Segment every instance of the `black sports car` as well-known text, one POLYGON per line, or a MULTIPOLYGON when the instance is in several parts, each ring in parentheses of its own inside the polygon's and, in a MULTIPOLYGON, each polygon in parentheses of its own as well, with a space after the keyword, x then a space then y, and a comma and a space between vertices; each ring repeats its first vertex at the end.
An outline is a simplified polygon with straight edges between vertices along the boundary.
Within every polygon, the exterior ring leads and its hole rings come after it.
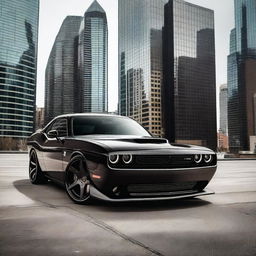
POLYGON ((202 147, 186 145, 170 144, 166 139, 153 137, 141 126, 130 118, 112 115, 94 114, 71 114, 56 117, 42 130, 35 133, 29 138, 28 143, 30 160, 29 165, 29 176, 32 183, 37 184, 45 183, 49 179, 65 185, 66 192, 75 203, 87 203, 91 197, 109 201, 164 200, 200 196, 212 193, 204 190, 216 171, 217 156, 212 150, 202 147))

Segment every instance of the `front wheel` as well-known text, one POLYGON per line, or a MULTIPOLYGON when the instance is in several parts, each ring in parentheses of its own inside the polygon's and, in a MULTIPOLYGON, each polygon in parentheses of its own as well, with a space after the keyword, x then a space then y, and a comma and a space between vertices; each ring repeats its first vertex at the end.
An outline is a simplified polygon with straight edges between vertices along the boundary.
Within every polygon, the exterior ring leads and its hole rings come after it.
POLYGON ((90 200, 90 185, 89 174, 87 170, 85 161, 83 157, 79 155, 72 158, 66 169, 65 182, 65 188, 68 195, 75 203, 80 204, 87 204, 90 200))

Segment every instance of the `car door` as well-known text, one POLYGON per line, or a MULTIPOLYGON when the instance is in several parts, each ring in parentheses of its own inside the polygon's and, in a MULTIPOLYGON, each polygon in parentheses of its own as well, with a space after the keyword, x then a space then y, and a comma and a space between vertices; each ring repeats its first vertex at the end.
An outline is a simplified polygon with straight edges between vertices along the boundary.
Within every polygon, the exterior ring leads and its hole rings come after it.
POLYGON ((43 153, 46 170, 48 175, 55 179, 62 180, 63 172, 63 153, 64 149, 63 146, 65 137, 67 137, 67 119, 65 118, 60 118, 56 120, 46 129, 44 136, 45 135, 44 149, 44 153, 43 153), (57 138, 55 137, 50 136, 50 131, 55 131, 59 132, 57 138))

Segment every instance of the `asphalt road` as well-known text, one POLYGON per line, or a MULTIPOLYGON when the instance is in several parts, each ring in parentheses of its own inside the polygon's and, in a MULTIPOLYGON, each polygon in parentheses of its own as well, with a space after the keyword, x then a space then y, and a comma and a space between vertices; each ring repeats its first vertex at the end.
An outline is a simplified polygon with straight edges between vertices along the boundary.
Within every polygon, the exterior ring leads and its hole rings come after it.
POLYGON ((17 154, 0 154, 0 255, 8 256, 13 255, 35 255, 39 256, 56 255, 84 255, 88 256, 105 255, 129 256, 152 255, 181 256, 185 255, 206 256, 222 255, 227 256, 256 256, 256 161, 224 161, 218 163, 218 170, 214 178, 208 187, 216 192, 216 194, 199 198, 164 202, 131 203, 113 204, 101 202, 97 202, 89 206, 74 205, 66 195, 63 189, 51 183, 39 186, 31 185, 28 179, 28 160, 27 155, 17 154))

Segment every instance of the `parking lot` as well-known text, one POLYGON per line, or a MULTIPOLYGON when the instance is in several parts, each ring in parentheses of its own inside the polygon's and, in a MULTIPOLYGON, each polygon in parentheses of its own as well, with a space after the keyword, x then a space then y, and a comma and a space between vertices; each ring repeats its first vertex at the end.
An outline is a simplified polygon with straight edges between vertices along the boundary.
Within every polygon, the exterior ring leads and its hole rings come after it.
POLYGON ((215 195, 191 199, 157 202, 123 203, 114 204, 97 201, 90 205, 75 205, 67 196, 62 188, 50 182, 45 185, 36 186, 31 184, 28 179, 28 156, 24 154, 0 154, 0 255, 87 255, 118 255, 122 256, 159 255, 174 256, 190 255, 201 256, 223 255, 256 256, 256 160, 224 161, 219 162, 217 172, 208 189, 215 191, 215 195))

